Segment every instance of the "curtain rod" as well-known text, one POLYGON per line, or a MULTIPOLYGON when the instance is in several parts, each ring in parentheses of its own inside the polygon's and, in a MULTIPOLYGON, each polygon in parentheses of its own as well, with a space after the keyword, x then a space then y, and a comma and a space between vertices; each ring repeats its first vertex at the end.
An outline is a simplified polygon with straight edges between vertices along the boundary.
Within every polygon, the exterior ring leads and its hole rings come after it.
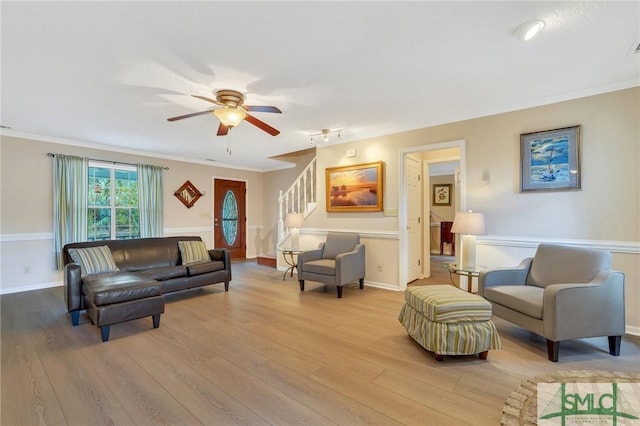
MULTIPOLYGON (((135 163, 122 162, 109 160, 105 160, 90 158, 88 158, 89 160, 115 164, 129 165, 133 166, 137 166, 137 164, 135 163)), ((59 154, 51 153, 47 153, 47 156, 52 157, 54 157, 59 154)), ((169 170, 169 167, 163 167, 165 166, 161 167, 165 170, 169 170)))

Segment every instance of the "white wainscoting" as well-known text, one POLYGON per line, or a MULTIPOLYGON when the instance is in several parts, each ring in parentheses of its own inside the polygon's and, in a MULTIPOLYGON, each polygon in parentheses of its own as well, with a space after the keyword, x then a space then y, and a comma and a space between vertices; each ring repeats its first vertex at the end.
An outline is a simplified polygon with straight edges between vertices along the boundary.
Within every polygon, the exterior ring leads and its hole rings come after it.
MULTIPOLYGON (((613 256, 613 269, 625 272, 626 322, 627 333, 640 336, 640 242, 592 240, 544 239, 487 235, 477 238, 477 264, 489 267, 515 266, 526 257, 533 256, 538 245, 542 243, 552 243, 609 250, 613 256)), ((62 285, 62 273, 54 268, 53 233, 22 233, 18 234, 0 234, 1 271, 0 294, 6 294, 34 290, 62 285)), ((302 228, 300 235, 301 247, 316 248, 319 242, 324 241, 328 231, 360 233, 361 240, 366 246, 366 259, 367 269, 365 281, 366 285, 392 290, 401 290, 398 280, 399 250, 398 231, 391 231, 302 228)), ((211 247, 212 227, 183 227, 165 229, 165 236, 185 235, 199 235, 211 247)), ((247 244, 247 258, 254 258, 261 243, 262 226, 247 226, 247 243, 254 240, 255 244, 247 244)))

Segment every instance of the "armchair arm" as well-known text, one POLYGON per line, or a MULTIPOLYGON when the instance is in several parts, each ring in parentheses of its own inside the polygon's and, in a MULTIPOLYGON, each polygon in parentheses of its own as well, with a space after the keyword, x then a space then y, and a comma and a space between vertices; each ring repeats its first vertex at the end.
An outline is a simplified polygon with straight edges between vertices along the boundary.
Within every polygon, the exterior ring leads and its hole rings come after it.
POLYGON ((364 278, 365 274, 365 246, 361 244, 357 244, 353 251, 337 255, 335 260, 336 270, 336 278, 338 286, 348 283, 357 279, 364 278))
POLYGON ((63 273, 64 289, 64 297, 68 312, 78 311, 84 309, 83 302, 81 271, 80 265, 76 263, 69 263, 65 265, 63 273))
POLYGON ((305 251, 299 253, 297 261, 297 268, 298 278, 302 277, 302 265, 306 262, 317 260, 321 259, 324 247, 324 243, 319 243, 318 249, 305 251))
POLYGON ((544 291, 543 306, 544 337, 555 341, 587 337, 623 335, 625 330, 624 273, 608 270, 599 272, 590 283, 578 283, 556 284, 548 286, 544 291))
POLYGON ((481 296, 484 294, 484 289, 488 287, 502 285, 525 285, 526 281, 533 258, 525 258, 517 267, 511 268, 487 269, 480 272, 478 280, 478 291, 481 296))

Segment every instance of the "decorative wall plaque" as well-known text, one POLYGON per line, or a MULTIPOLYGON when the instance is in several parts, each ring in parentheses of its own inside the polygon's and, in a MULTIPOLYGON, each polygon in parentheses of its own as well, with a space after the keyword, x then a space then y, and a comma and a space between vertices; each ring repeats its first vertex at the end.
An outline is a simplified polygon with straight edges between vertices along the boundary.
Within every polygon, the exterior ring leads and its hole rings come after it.
POLYGON ((173 194, 188 208, 191 208, 203 194, 188 180, 173 194))

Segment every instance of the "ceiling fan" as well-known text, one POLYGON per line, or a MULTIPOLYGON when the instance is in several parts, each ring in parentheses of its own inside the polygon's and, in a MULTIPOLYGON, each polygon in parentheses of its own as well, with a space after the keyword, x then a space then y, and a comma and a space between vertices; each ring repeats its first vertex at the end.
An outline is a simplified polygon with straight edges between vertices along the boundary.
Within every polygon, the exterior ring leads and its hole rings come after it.
POLYGON ((211 113, 217 117, 220 121, 217 133, 218 136, 222 136, 227 135, 230 129, 236 126, 245 120, 273 136, 279 135, 280 131, 251 115, 247 112, 258 112, 281 113, 280 109, 274 106, 254 106, 244 105, 245 98, 243 94, 237 91, 231 90, 219 90, 216 94, 216 99, 214 100, 204 96, 196 95, 191 96, 216 104, 223 107, 174 117, 166 119, 170 122, 201 115, 211 113))

